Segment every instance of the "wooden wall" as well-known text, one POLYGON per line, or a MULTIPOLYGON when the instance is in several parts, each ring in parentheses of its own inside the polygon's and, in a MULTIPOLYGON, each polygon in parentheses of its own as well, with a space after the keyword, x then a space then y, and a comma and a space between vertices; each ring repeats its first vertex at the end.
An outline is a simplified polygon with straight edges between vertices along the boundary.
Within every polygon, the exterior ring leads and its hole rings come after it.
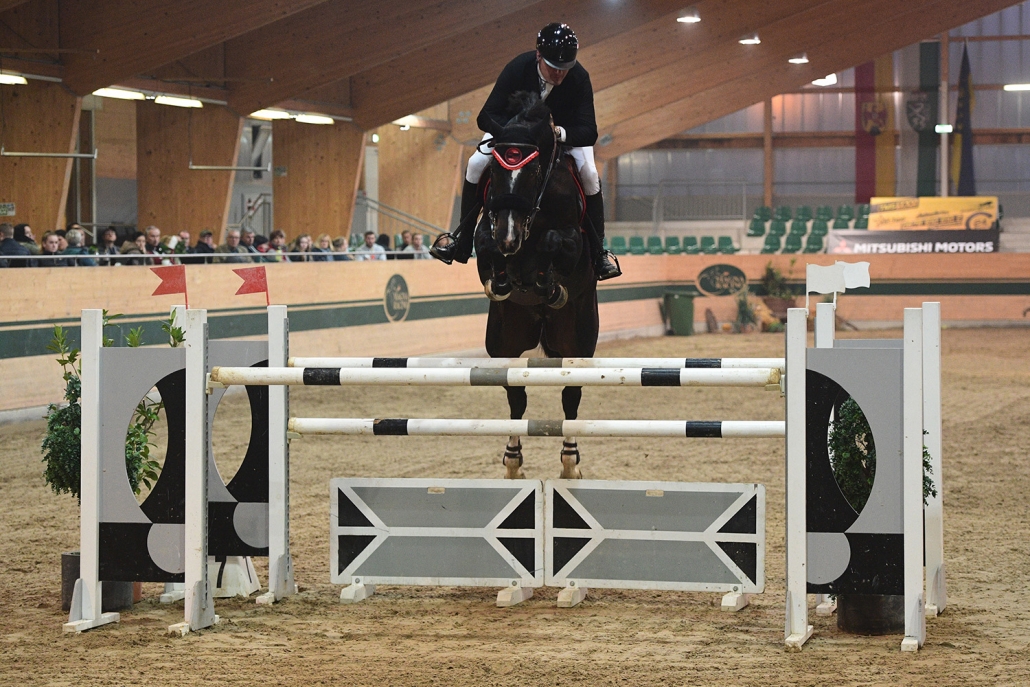
MULTIPOLYGON (((446 132, 433 129, 411 129, 403 132, 397 125, 386 125, 376 130, 379 135, 379 201, 445 229, 450 227, 455 195, 460 189, 461 176, 464 169, 462 145, 446 132)), ((438 120, 448 120, 448 105, 445 103, 416 114, 422 117, 438 120)), ((397 228, 392 233, 398 233, 402 228, 397 228)))
POLYGON ((122 179, 135 179, 137 170, 137 135, 136 102, 106 98, 94 98, 100 106, 94 109, 95 133, 99 154, 96 162, 98 177, 122 179))
POLYGON ((334 125, 311 125, 288 120, 275 120, 273 124, 274 156, 273 192, 274 196, 274 224, 291 238, 306 233, 314 235, 326 233, 332 236, 349 236, 354 204, 365 144, 365 133, 351 124, 338 122, 334 125))
POLYGON ((216 237, 221 237, 227 223, 233 177, 233 171, 198 171, 188 169, 191 149, 193 164, 227 166, 236 165, 244 120, 223 107, 207 105, 200 109, 181 108, 140 101, 136 103, 138 224, 141 228, 152 224, 160 227, 164 235, 190 230, 195 242, 200 231, 206 228, 215 232, 216 237))
MULTIPOLYGON (((0 86, 4 127, 2 144, 7 151, 72 153, 75 148, 82 102, 59 84, 30 79, 27 85, 0 86)), ((14 224, 26 223, 31 225, 38 241, 44 231, 63 228, 65 221, 65 209, 72 167, 72 159, 2 157, 0 161, 0 202, 15 202, 17 215, 0 219, 14 224)))

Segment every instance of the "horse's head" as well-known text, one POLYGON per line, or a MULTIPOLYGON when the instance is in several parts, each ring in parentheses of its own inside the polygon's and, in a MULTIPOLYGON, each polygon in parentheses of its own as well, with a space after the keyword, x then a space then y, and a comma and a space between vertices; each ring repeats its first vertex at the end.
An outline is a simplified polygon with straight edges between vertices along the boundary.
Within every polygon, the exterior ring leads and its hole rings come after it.
POLYGON ((491 180, 491 196, 488 209, 492 235, 499 251, 506 256, 514 255, 528 238, 531 225, 546 181, 547 171, 552 159, 555 142, 549 109, 534 94, 518 93, 513 99, 512 104, 516 114, 492 143, 491 180))

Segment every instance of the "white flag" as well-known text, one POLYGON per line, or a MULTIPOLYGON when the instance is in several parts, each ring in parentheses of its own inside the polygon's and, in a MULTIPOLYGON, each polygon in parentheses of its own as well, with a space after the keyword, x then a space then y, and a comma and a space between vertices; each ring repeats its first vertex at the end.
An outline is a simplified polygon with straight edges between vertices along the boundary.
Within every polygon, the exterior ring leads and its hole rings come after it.
POLYGON ((843 263, 839 262, 830 266, 823 266, 812 264, 806 264, 806 294, 813 292, 823 294, 846 291, 843 263))
POLYGON ((843 266, 843 272, 845 287, 850 289, 870 286, 869 262, 865 262, 847 263, 838 261, 834 264, 843 266))

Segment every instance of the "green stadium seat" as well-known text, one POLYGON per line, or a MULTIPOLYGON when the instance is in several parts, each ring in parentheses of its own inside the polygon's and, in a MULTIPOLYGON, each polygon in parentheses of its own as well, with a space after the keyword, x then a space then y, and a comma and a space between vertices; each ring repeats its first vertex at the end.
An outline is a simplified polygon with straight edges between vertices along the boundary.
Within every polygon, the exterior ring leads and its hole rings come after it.
POLYGON ((838 218, 833 221, 832 228, 836 230, 843 230, 850 229, 850 225, 849 220, 842 218, 838 218))
POLYGON ((610 245, 607 237, 602 238, 602 246, 604 250, 610 250, 610 245))
POLYGON ((629 239, 629 253, 635 255, 644 255, 646 251, 644 240, 642 236, 631 236, 629 239))
POLYGON ((796 211, 794 216, 796 220, 807 221, 811 220, 813 218, 811 206, 799 206, 796 211))
POLYGON ((855 219, 854 225, 853 229, 868 229, 868 217, 859 217, 855 219))
POLYGON ((718 247, 714 237, 708 236, 701 236, 700 248, 701 252, 708 255, 712 255, 718 253, 718 247))
POLYGON ((828 232, 828 224, 826 220, 822 219, 815 219, 812 223, 811 231, 810 235, 815 236, 826 236, 828 232))
POLYGON ((623 236, 613 236, 611 239, 611 245, 610 249, 614 255, 626 255, 628 251, 627 249, 626 238, 623 236))
POLYGON ((870 204, 861 204, 857 206, 856 217, 868 217, 870 213, 870 204))
POLYGON ((855 218, 854 209, 849 205, 842 205, 838 208, 837 215, 836 219, 843 219, 849 221, 855 218))
POLYGON ((654 255, 659 255, 664 253, 664 250, 661 237, 657 236, 649 236, 647 240, 647 253, 654 255))
POLYGON ((750 237, 759 237, 764 235, 766 230, 765 222, 758 218, 756 218, 751 220, 747 234, 750 237))
POLYGON ((683 252, 686 254, 698 254, 700 249, 699 250, 698 239, 694 236, 685 236, 682 238, 683 252))
POLYGON ((803 251, 805 253, 818 253, 823 251, 823 235, 812 233, 808 237, 805 243, 803 251))
POLYGON ((795 235, 788 235, 785 240, 782 252, 785 253, 796 253, 800 251, 802 247, 802 241, 801 236, 795 235))
POLYGON ((788 206, 780 206, 776 208, 772 219, 787 221, 793 219, 791 208, 788 206))
POLYGON ((680 241, 680 237, 676 236, 667 236, 665 240, 665 253, 671 255, 676 255, 682 253, 683 251, 680 241))
POLYGON ((395 234, 393 246, 395 250, 400 250, 400 248, 403 244, 403 239, 401 234, 395 234))
POLYGON ((767 254, 775 253, 780 250, 781 244, 780 236, 776 235, 770 233, 766 238, 760 253, 767 254))
POLYGON ((778 237, 783 236, 786 232, 786 222, 782 220, 774 220, 770 222, 769 229, 769 234, 774 235, 778 237))
POLYGON ((791 224, 789 235, 804 236, 807 232, 807 222, 802 220, 796 219, 791 224))
POLYGON ((731 255, 739 251, 734 245, 732 237, 728 236, 719 236, 717 245, 720 253, 731 255))
POLYGON ((752 218, 760 220, 764 222, 771 220, 773 218, 773 214, 771 208, 765 205, 757 207, 752 218))
POLYGON ((833 211, 831 207, 823 205, 825 206, 818 206, 816 209, 815 218, 818 219, 823 220, 828 222, 833 219, 833 211))

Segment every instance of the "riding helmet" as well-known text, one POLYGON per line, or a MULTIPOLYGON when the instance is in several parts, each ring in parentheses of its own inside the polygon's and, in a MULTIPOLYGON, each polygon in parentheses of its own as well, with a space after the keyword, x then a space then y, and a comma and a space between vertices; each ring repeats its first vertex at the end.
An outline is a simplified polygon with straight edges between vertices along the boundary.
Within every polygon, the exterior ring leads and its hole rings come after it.
POLYGON ((578 40, 573 30, 567 25, 563 23, 550 23, 540 30, 537 39, 537 49, 546 64, 555 69, 562 70, 568 70, 576 65, 576 57, 578 49, 578 40))

